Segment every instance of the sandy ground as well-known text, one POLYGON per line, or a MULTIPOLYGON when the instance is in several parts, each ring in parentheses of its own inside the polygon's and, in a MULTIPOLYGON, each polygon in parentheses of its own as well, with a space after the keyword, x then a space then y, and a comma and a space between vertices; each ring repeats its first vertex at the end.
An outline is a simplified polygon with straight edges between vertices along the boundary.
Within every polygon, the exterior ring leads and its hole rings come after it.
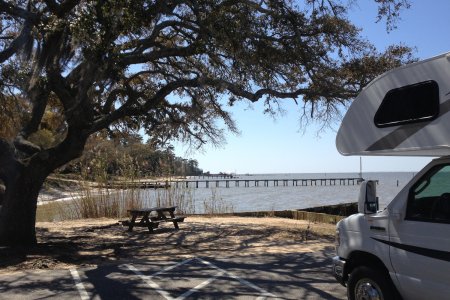
POLYGON ((276 218, 220 217, 208 217, 188 216, 183 223, 179 223, 181 230, 174 230, 172 223, 162 224, 153 234, 149 234, 147 228, 137 228, 132 232, 127 232, 126 228, 113 219, 89 219, 59 222, 37 222, 37 229, 38 245, 28 249, 8 248, 0 248, 0 273, 34 269, 64 269, 74 267, 92 266, 141 258, 162 259, 173 256, 184 257, 218 255, 223 256, 250 255, 262 253, 292 253, 320 251, 327 247, 333 246, 335 226, 327 224, 314 224, 304 221, 276 218))

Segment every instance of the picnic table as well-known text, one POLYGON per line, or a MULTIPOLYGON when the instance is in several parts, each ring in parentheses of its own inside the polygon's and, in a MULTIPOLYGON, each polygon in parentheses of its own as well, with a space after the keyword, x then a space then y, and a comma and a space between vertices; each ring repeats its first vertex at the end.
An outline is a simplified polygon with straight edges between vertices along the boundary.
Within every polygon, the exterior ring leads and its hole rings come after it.
POLYGON ((123 226, 128 226, 128 231, 132 231, 134 227, 147 227, 152 234, 154 228, 158 228, 159 224, 163 222, 172 222, 175 228, 175 229, 179 229, 178 222, 183 222, 186 217, 175 216, 175 210, 177 206, 173 206, 169 207, 160 207, 144 208, 127 210, 130 215, 130 220, 122 221, 123 226), (136 220, 140 217, 139 221, 136 220))

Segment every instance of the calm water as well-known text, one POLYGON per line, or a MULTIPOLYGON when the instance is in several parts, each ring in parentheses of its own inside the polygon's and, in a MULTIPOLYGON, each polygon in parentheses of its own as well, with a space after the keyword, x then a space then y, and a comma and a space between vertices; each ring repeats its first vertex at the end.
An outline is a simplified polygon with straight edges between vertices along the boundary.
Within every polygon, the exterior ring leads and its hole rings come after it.
MULTIPOLYGON (((279 181, 279 186, 274 187, 273 182, 269 182, 269 187, 265 187, 262 181, 258 186, 254 186, 254 180, 275 179, 283 180, 296 179, 354 178, 359 177, 357 173, 322 173, 304 174, 270 174, 236 175, 238 180, 250 180, 250 187, 244 187, 244 182, 240 182, 240 187, 235 187, 234 179, 230 179, 230 187, 226 189, 224 181, 219 188, 215 187, 217 179, 210 179, 209 188, 205 188, 205 183, 200 184, 199 188, 189 187, 188 192, 195 202, 195 210, 198 214, 203 212, 203 203, 212 198, 232 206, 234 212, 251 211, 297 209, 351 202, 356 202, 359 194, 359 184, 351 185, 321 186, 319 181, 316 186, 300 186, 292 186, 292 181, 288 182, 289 186, 283 186, 283 182, 279 181)), ((416 173, 408 172, 377 172, 375 173, 364 173, 362 178, 380 180, 376 190, 380 200, 380 208, 384 208, 412 177, 416 173)), ((149 201, 148 205, 152 205, 157 197, 158 190, 145 190, 145 197, 149 201)), ((205 179, 192 177, 188 180, 207 180, 205 179)))

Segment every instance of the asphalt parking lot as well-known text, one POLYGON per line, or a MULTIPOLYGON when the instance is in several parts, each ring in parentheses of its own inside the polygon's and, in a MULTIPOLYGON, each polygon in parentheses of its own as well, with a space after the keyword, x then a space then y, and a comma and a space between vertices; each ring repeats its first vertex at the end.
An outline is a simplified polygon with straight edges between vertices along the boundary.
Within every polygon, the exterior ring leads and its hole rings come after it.
POLYGON ((330 272, 332 249, 324 249, 323 251, 308 253, 260 254, 219 258, 215 257, 172 257, 164 260, 150 261, 145 259, 83 268, 74 268, 66 270, 31 271, 0 274, 0 299, 165 299, 288 299, 346 299, 345 288, 336 283, 330 272))

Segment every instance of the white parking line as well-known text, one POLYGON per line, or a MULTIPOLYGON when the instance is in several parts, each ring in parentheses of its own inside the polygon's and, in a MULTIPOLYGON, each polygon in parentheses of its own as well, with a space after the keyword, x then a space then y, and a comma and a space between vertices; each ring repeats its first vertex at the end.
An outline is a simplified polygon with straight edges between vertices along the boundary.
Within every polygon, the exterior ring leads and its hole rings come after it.
POLYGON ((278 298, 278 297, 255 285, 246 280, 239 277, 207 261, 200 258, 191 258, 169 267, 162 270, 149 276, 145 275, 131 264, 125 264, 126 267, 137 275, 152 288, 165 298, 165 299, 170 300, 184 300, 189 296, 203 288, 212 282, 216 279, 221 276, 229 277, 238 281, 242 284, 247 286, 259 292, 261 294, 255 299, 259 300, 263 300, 267 298, 267 297, 278 298), (177 298, 173 298, 168 292, 164 290, 157 284, 152 280, 153 277, 158 276, 168 271, 192 261, 196 260, 215 269, 219 271, 217 274, 193 288, 184 293, 177 298))
POLYGON ((225 273, 229 277, 239 281, 240 283, 260 292, 262 294, 256 299, 261 300, 262 300, 266 298, 267 297, 271 297, 276 298, 278 297, 274 295, 244 279, 241 278, 229 272, 224 270, 217 266, 211 263, 200 258, 195 258, 205 264, 225 273))
POLYGON ((81 300, 89 300, 90 298, 82 282, 78 272, 75 268, 69 270, 73 279, 75 283, 75 285, 79 293, 81 300))
POLYGON ((223 272, 220 272, 211 278, 205 281, 193 288, 176 298, 176 300, 183 300, 188 297, 192 294, 198 291, 202 288, 206 286, 216 279, 224 274, 223 272))
POLYGON ((154 277, 171 270, 177 267, 185 264, 190 262, 191 261, 195 259, 196 258, 190 258, 172 266, 166 268, 150 276, 150 278, 154 277))
POLYGON ((150 279, 154 276, 149 276, 145 275, 132 265, 128 264, 125 264, 126 267, 137 275, 146 283, 152 288, 156 291, 167 300, 174 300, 174 299, 168 292, 164 290, 156 283, 150 279))

